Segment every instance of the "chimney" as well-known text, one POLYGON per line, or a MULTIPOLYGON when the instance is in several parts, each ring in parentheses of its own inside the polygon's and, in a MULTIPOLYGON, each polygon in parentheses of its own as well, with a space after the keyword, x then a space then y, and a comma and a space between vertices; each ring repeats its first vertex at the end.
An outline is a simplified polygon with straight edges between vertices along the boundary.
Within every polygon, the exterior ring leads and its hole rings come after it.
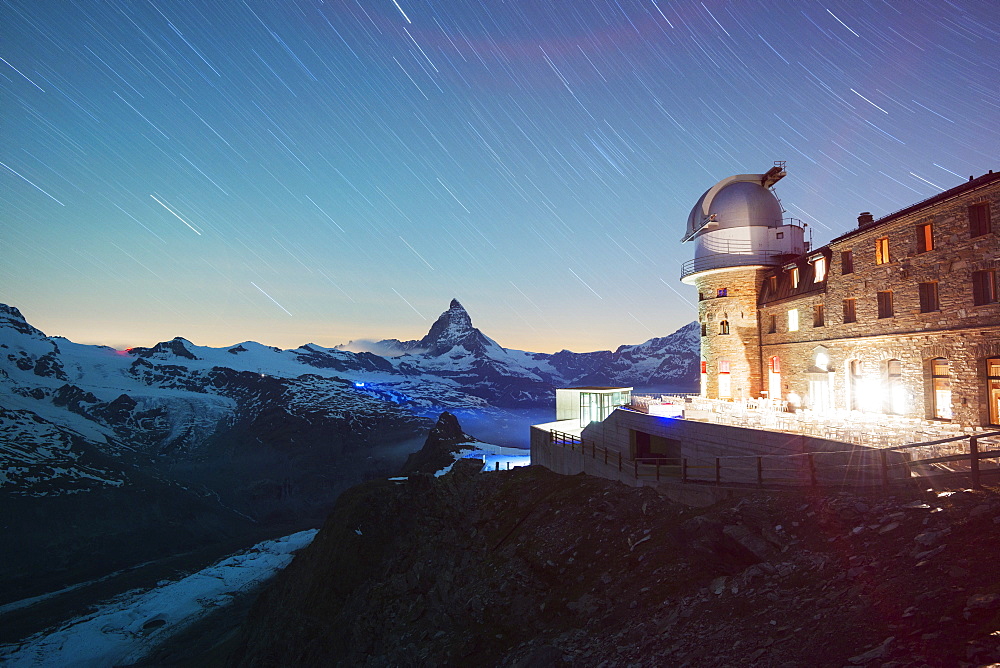
POLYGON ((858 221, 859 227, 861 227, 874 222, 874 216, 869 212, 861 212, 858 217, 858 221))

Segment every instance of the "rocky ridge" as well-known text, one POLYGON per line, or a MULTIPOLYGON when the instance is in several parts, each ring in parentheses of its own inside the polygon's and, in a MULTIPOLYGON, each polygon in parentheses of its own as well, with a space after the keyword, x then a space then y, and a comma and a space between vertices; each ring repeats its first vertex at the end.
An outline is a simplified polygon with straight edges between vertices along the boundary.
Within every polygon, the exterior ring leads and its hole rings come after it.
POLYGON ((994 563, 1000 551, 1000 495, 997 490, 915 493, 911 496, 879 497, 784 495, 731 500, 707 509, 690 509, 668 501, 648 488, 633 488, 586 476, 563 477, 537 467, 481 474, 474 462, 460 463, 445 477, 413 475, 404 483, 375 481, 346 492, 316 539, 256 602, 230 665, 455 666, 794 666, 982 666, 1000 662, 1000 577, 994 563))

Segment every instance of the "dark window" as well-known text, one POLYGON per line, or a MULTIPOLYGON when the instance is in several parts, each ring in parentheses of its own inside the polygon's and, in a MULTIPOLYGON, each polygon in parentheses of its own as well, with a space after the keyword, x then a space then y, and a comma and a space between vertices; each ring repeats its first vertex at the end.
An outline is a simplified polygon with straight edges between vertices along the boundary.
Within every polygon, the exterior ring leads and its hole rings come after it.
POLYGON ((975 305, 983 305, 993 303, 998 301, 998 290, 997 279, 995 270, 989 270, 985 271, 972 272, 973 291, 973 300, 975 305))
POLYGON ((727 295, 727 288, 721 288, 717 290, 717 297, 726 297, 727 295))
POLYGON ((920 309, 921 313, 933 312, 940 310, 938 294, 938 282, 924 282, 918 284, 919 291, 920 309))
POLYGON ((969 206, 969 215, 970 237, 976 237, 984 235, 991 231, 991 224, 989 203, 985 202, 969 206))
POLYGON ((852 298, 843 300, 843 323, 851 323, 856 322, 856 300, 852 298))
POLYGON ((854 272, 853 258, 853 254, 851 250, 846 250, 841 252, 841 256, 842 274, 850 274, 854 272))
POLYGON ((889 247, 889 242, 888 237, 883 237, 875 240, 876 247, 875 248, 876 252, 875 259, 876 265, 886 264, 890 262, 889 247))
POLYGON ((814 315, 813 320, 813 327, 821 327, 825 325, 824 318, 824 306, 821 304, 817 304, 813 306, 814 315))
POLYGON ((725 335, 729 334, 729 325, 728 320, 721 320, 719 326, 719 335, 725 335))
POLYGON ((777 316, 774 314, 772 314, 768 316, 769 318, 769 322, 768 333, 776 333, 777 329, 777 316))
POLYGON ((701 336, 706 336, 707 334, 707 326, 704 322, 701 325, 701 336))
POLYGON ((701 301, 705 299, 704 295, 703 293, 699 291, 698 296, 698 300, 701 301))
POLYGON ((878 318, 888 318, 893 317, 893 310, 892 291, 877 291, 878 318))
POLYGON ((916 232, 917 252, 922 253, 930 251, 934 249, 932 226, 931 222, 923 224, 917 225, 916 232))

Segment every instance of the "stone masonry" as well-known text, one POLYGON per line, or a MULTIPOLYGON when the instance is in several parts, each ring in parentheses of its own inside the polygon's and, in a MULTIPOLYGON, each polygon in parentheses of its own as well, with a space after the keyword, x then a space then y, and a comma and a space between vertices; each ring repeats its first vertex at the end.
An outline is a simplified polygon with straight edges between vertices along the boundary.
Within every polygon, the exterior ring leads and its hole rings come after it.
MULTIPOLYGON (((973 283, 1000 274, 1000 174, 990 173, 874 222, 863 215, 859 227, 779 268, 761 274, 758 296, 762 367, 766 369, 771 358, 778 358, 783 396, 798 394, 806 405, 816 401, 814 383, 826 373, 830 384, 833 408, 892 412, 923 419, 941 419, 941 413, 950 413, 952 421, 965 425, 998 424, 997 415, 990 415, 986 360, 1000 357, 1000 308, 995 289, 987 304, 974 305, 973 283), (950 387, 950 407, 944 410, 934 392, 933 360, 946 360, 946 375, 937 381, 950 387), (970 206, 988 205, 990 230, 972 237, 970 206), (827 274, 817 280, 812 261, 821 254, 827 258, 827 274), (853 300, 855 322, 845 322, 845 300, 853 300), (788 312, 798 310, 799 329, 790 332, 788 312), (791 287, 792 267, 798 267, 800 286, 791 287), (893 382, 897 386, 895 405, 886 390, 893 382), (818 353, 829 358, 825 368, 817 368, 818 353), (822 322, 813 322, 817 306, 822 307, 822 322)), ((702 350, 712 375, 712 360, 733 350, 730 340, 713 332, 710 321, 702 350)), ((745 383, 756 388, 759 376, 751 371, 745 383)), ((755 332, 746 338, 746 346, 753 346, 755 332)))

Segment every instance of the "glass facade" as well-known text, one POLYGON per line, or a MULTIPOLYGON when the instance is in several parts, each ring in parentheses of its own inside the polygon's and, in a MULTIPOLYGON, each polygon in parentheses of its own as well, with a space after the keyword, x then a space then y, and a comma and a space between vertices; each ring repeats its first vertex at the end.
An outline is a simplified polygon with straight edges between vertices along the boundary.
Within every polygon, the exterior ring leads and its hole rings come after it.
POLYGON ((627 390, 617 390, 610 392, 580 392, 580 426, 585 427, 595 421, 603 421, 616 407, 631 403, 631 392, 627 390))

